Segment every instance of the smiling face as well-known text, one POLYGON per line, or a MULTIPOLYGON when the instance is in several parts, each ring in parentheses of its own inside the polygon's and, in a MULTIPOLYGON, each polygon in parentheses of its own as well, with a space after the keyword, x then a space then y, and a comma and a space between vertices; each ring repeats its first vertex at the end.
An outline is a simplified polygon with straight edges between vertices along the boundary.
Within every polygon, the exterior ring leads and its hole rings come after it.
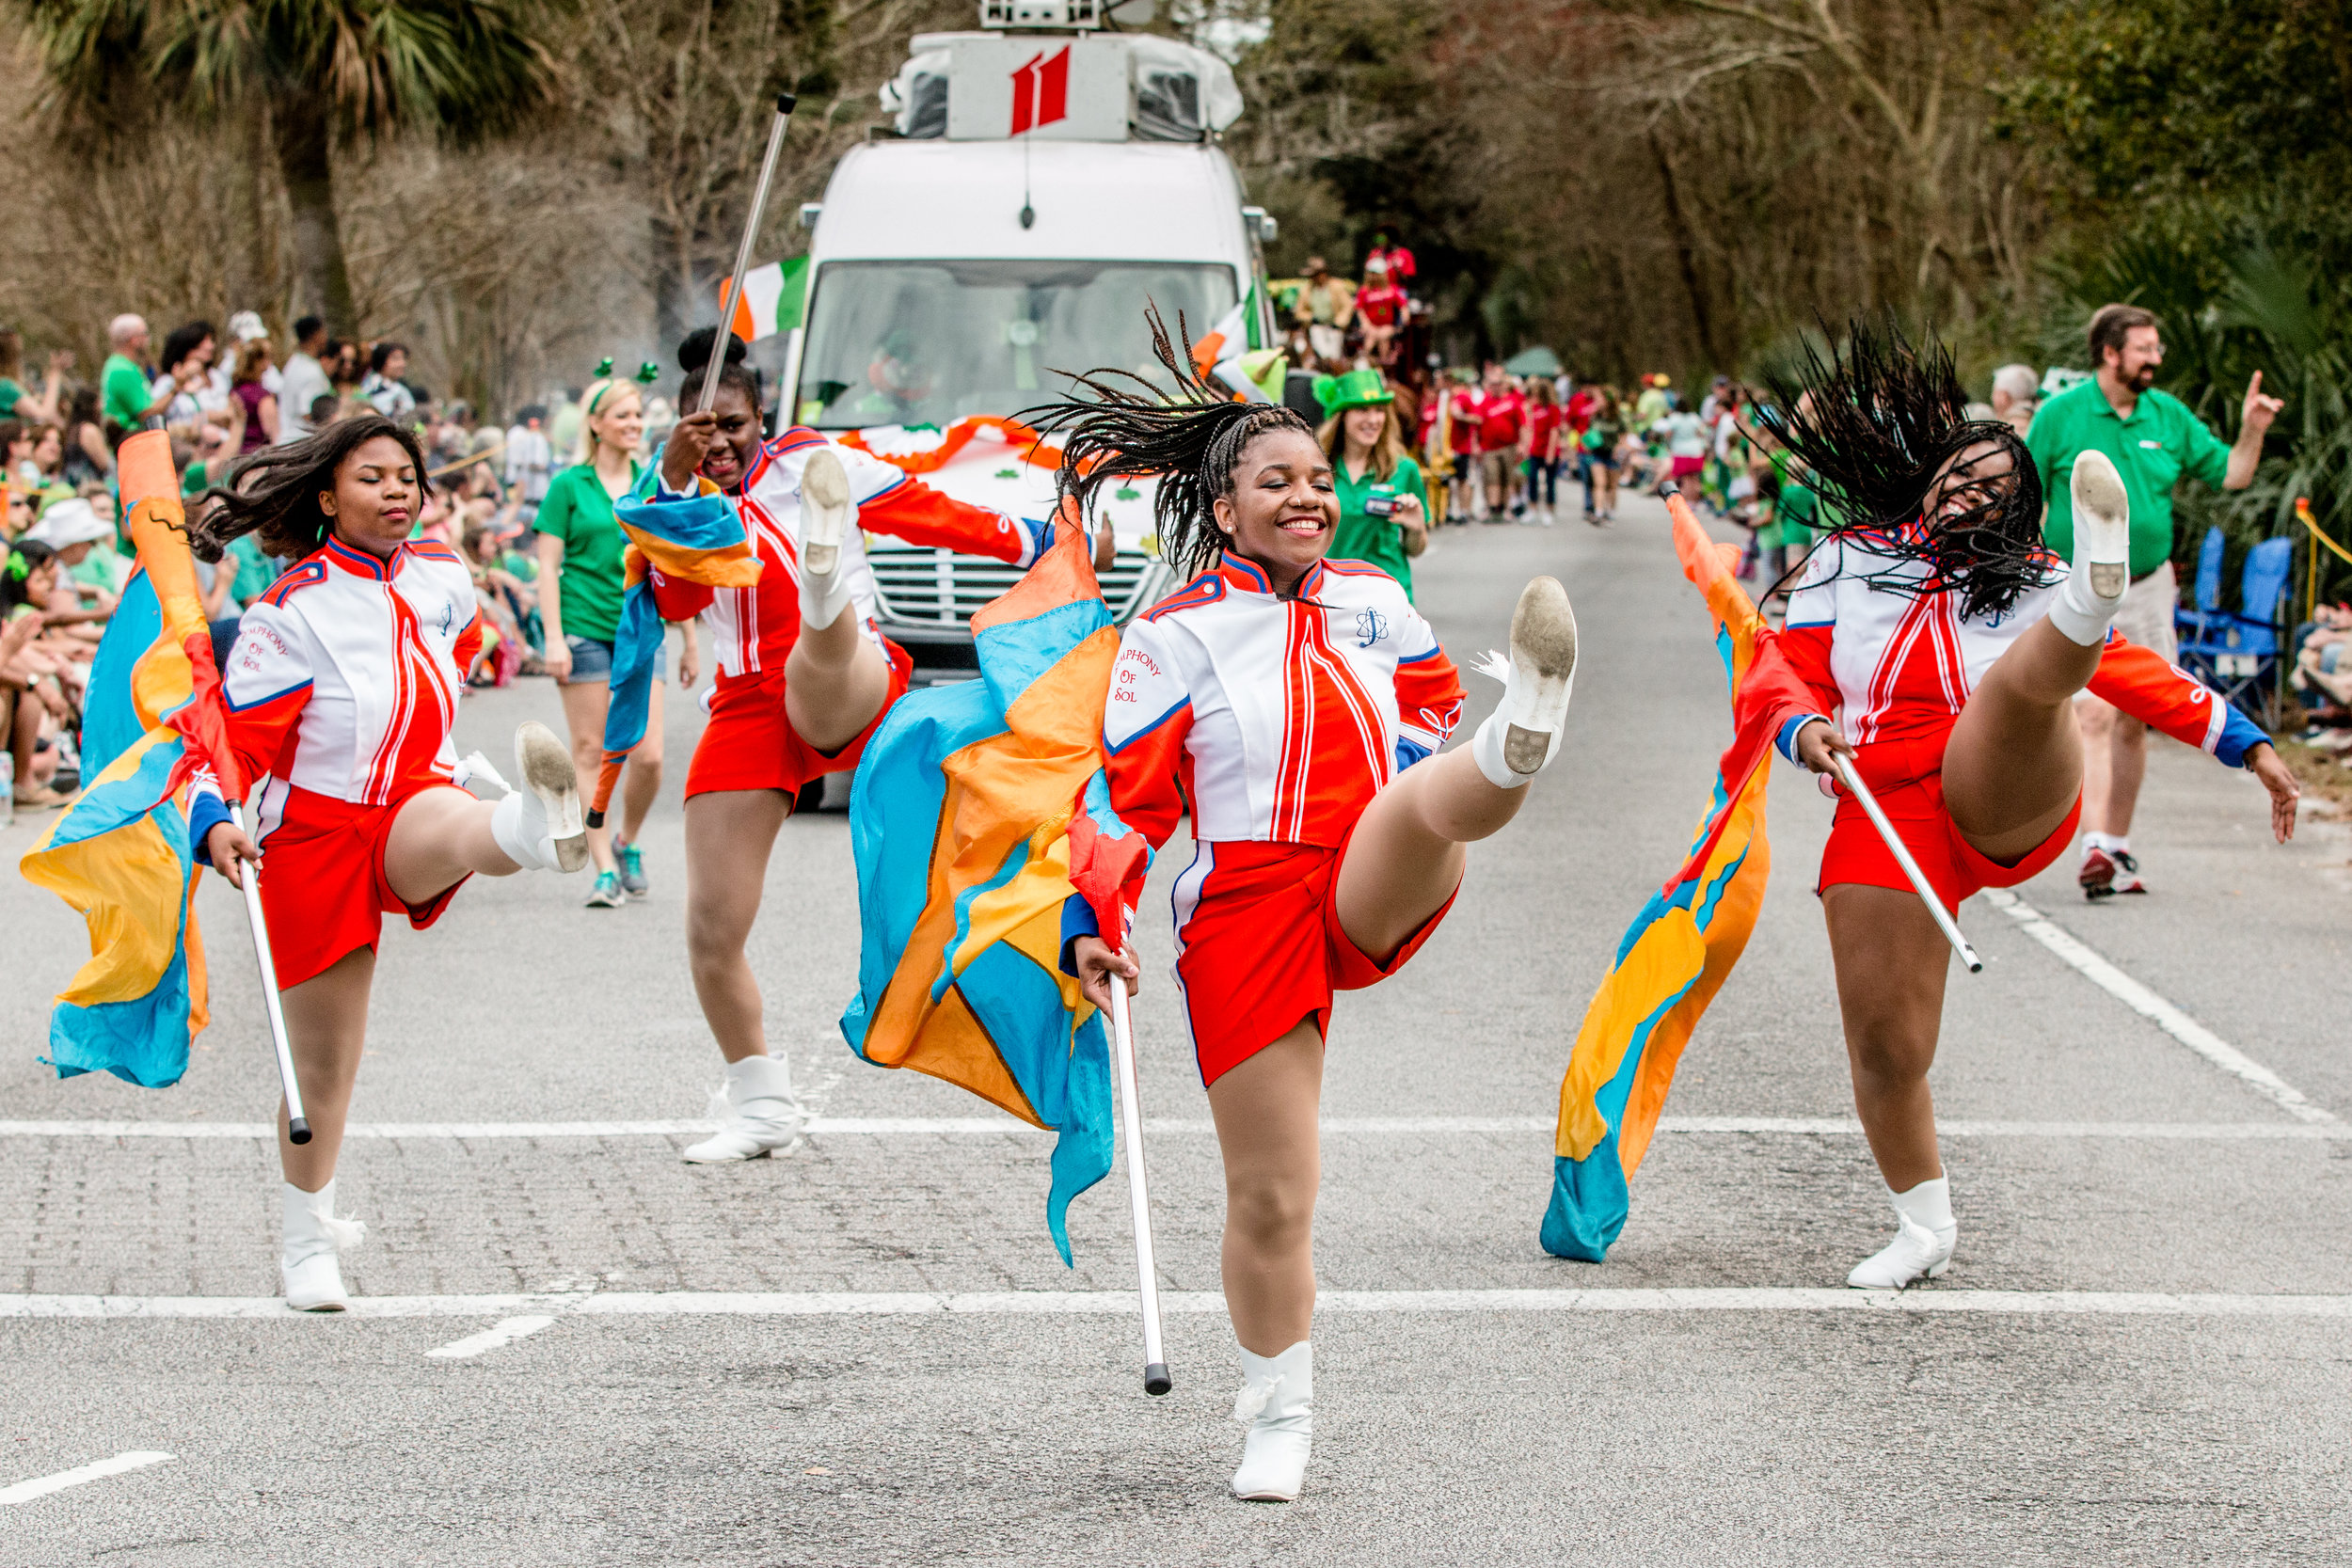
POLYGON ((1942 527, 1963 515, 2000 503, 2018 482, 2013 453, 2001 444, 1990 440, 1974 442, 1960 451, 1939 470, 1923 501, 1923 514, 1935 525, 1942 527))
POLYGON ((722 385, 713 408, 718 433, 698 472, 725 491, 739 484, 755 458, 761 438, 757 416, 743 389, 734 385, 722 385))
POLYGON ((624 452, 635 451, 642 440, 644 420, 641 398, 634 388, 623 388, 609 392, 589 425, 598 445, 624 452))
POLYGON ((1389 414, 1388 404, 1361 406, 1350 409, 1343 415, 1343 428, 1350 452, 1369 451, 1381 437, 1389 414))
POLYGON ((1246 444, 1233 469, 1234 494, 1215 500, 1215 520, 1234 552, 1267 571, 1279 589, 1288 590, 1327 553, 1340 515, 1331 465, 1310 433, 1284 427, 1259 436, 1246 444))
POLYGON ((364 441, 342 459, 336 470, 334 489, 320 493, 320 509, 332 519, 335 535, 350 546, 388 560, 410 533, 422 497, 416 467, 400 442, 386 435, 364 441))

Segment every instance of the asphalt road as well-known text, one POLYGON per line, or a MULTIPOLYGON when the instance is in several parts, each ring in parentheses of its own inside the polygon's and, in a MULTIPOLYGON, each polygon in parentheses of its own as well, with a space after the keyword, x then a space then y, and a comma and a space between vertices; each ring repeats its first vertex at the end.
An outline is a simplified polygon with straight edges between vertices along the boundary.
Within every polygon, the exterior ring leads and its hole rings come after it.
MULTIPOLYGON (((1770 830, 1779 863, 1754 942, 1691 1049, 1620 1244, 1601 1267, 1549 1259, 1537 1246, 1558 1080, 1579 1018, 1628 921, 1688 838, 1729 721, 1701 606, 1677 576, 1659 507, 1630 501, 1619 527, 1453 531, 1419 569, 1422 601, 1457 661, 1500 642, 1518 583, 1543 570, 1568 583, 1584 632, 1573 736, 1511 831, 1476 850, 1454 914, 1403 976, 1341 1001, 1327 1073, 1316 1457, 1306 1498, 1288 1508, 1232 1502, 1231 1336, 1215 1298, 1221 1190, 1204 1100, 1168 1002, 1165 903, 1152 900, 1138 1025, 1174 1395, 1141 1395, 1124 1189, 1117 1174, 1073 1210, 1077 1268, 1062 1268, 1042 1229, 1045 1141, 934 1081, 865 1068, 837 1037, 857 941, 846 819, 828 814, 787 825, 754 946, 776 1043, 826 1121, 790 1158, 714 1169, 676 1161, 719 1071, 685 977, 675 782, 646 832, 653 896, 618 912, 581 910, 585 879, 477 880, 435 931, 387 938, 358 1108, 339 1190, 373 1232, 345 1271, 373 1309, 327 1320, 276 1308, 273 1074, 238 907, 210 879, 200 899, 217 1019, 180 1086, 157 1092, 41 1068, 47 1001, 85 951, 72 914, 12 876, 1 881, 0 1490, 128 1453, 171 1456, 0 1507, 0 1563, 2129 1563, 2344 1561, 2352 1375, 2352 1054, 2345 1051, 2346 832, 2316 820, 2285 850, 2266 843, 2259 787, 2169 742, 2156 749, 2137 841, 2154 894, 2087 908, 2062 864, 2005 909, 1974 899, 1962 913, 1989 967, 1954 977, 1935 1084, 1963 1236, 1953 1271, 1895 1309, 1838 1287, 1891 1222, 1851 1114, 1825 941, 1810 886, 1829 808, 1799 775, 1775 780, 1770 830)), ((499 757, 521 717, 561 721, 548 683, 468 700, 459 739, 499 757)), ((700 719, 672 704, 674 782, 700 719)), ((1473 721, 1497 689, 1473 678, 1473 721)))

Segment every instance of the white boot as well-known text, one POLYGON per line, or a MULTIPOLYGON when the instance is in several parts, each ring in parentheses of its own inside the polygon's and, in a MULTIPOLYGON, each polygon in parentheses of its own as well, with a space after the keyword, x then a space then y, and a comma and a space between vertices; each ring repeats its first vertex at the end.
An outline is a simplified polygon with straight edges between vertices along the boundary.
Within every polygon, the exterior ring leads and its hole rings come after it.
POLYGON ((1490 651, 1475 669, 1505 684, 1502 701, 1473 735, 1470 751, 1484 776, 1501 789, 1521 788, 1558 751, 1570 699, 1577 655, 1577 629, 1572 609, 1562 586, 1551 577, 1537 577, 1526 584, 1513 618, 1509 658, 1490 651))
POLYGON ((331 1179, 318 1193, 307 1193, 289 1183, 282 1184, 282 1216, 281 1285, 289 1308, 307 1311, 343 1311, 350 1303, 340 1274, 338 1253, 358 1245, 364 1239, 365 1226, 356 1219, 339 1219, 333 1215, 334 1182, 331 1179))
POLYGON ((1956 1241, 1956 1224, 1950 1207, 1947 1177, 1939 1177, 1902 1193, 1889 1193, 1899 1219, 1898 1236, 1885 1248, 1856 1265, 1846 1282, 1853 1288, 1901 1290, 1922 1278, 1938 1278, 1947 1270, 1956 1241))
POLYGON ((715 1135, 682 1151, 686 1163, 727 1163, 764 1157, 797 1144, 806 1118, 794 1095, 787 1062, 776 1057, 757 1056, 727 1064, 724 1083, 711 1095, 710 1113, 721 1123, 715 1135))
POLYGON ((1235 1401, 1234 1418, 1248 1425, 1243 1459, 1231 1482, 1233 1496, 1244 1500, 1292 1501, 1299 1496, 1311 1450, 1312 1380, 1311 1342, 1301 1340, 1271 1359, 1239 1350, 1246 1383, 1235 1401))
POLYGON ((832 625, 851 599, 850 575, 844 568, 843 542, 857 513, 845 471, 836 454, 829 448, 812 453, 803 471, 800 496, 801 551, 800 611, 803 629, 818 629, 832 625))
POLYGON ((2130 584, 2130 524, 2128 496, 2113 463, 2104 453, 2091 450, 2079 452, 2074 463, 2070 483, 2074 521, 2074 558, 2069 577, 2059 587, 2046 616, 2052 626, 2081 646, 2095 647, 2104 642, 2130 584))
POLYGON ((578 871, 590 858, 576 770, 569 750, 545 724, 528 720, 516 729, 514 745, 517 770, 525 784, 498 801, 491 819, 492 835, 501 852, 525 870, 578 871))

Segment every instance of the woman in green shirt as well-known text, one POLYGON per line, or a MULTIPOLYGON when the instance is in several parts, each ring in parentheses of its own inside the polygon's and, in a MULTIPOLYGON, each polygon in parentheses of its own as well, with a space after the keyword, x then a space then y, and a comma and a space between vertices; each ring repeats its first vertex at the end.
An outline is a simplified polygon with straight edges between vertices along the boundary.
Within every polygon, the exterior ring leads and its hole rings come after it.
MULTIPOLYGON (((643 434, 642 396, 636 384, 606 375, 587 388, 577 463, 553 478, 536 514, 539 606, 546 641, 545 665, 559 684, 576 767, 584 780, 601 768, 612 662, 623 595, 625 541, 612 502, 632 490, 643 471, 635 454, 643 434)), ((661 784, 662 682, 656 673, 644 738, 630 755, 621 784, 620 832, 591 827, 587 837, 598 873, 586 903, 592 908, 615 908, 648 891, 637 838, 661 784)), ((696 678, 696 641, 688 627, 679 675, 691 687, 696 678)))
POLYGON ((1335 465, 1334 483, 1342 513, 1328 553, 1329 558, 1359 560, 1377 565, 1399 582, 1410 600, 1413 588, 1409 560, 1427 548, 1426 491, 1419 465, 1406 453, 1393 405, 1393 394, 1378 370, 1359 367, 1336 377, 1318 377, 1314 390, 1327 417, 1319 433, 1320 445, 1335 465))

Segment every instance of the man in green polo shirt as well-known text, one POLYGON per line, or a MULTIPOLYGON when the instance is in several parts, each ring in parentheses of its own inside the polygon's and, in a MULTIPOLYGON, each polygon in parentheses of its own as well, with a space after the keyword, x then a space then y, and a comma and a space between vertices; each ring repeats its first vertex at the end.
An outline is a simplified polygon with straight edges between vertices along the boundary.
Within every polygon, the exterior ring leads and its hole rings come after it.
MULTIPOLYGON (((2156 316, 2137 307, 2111 303, 2093 313, 2088 332, 2094 377, 2043 403, 2026 436, 2048 500, 2044 539, 2061 560, 2072 559, 2073 527, 2070 480, 2075 455, 2095 449, 2114 461, 2131 504, 2131 587, 2114 625, 2126 639, 2174 659, 2178 656, 2173 626, 2178 594, 2170 560, 2175 544, 2171 492, 2182 476, 2193 476, 2210 486, 2241 490, 2251 483, 2262 454, 2263 439, 2283 403, 2262 393, 2262 373, 2255 372, 2245 394, 2238 439, 2226 446, 2178 399, 2152 388, 2164 353, 2156 316)), ((2077 699, 2085 743, 2083 803, 2084 852, 2079 882, 2093 901, 2120 893, 2145 893, 2127 838, 2145 768, 2146 728, 2085 692, 2077 699)))
POLYGON ((101 386, 103 420, 119 427, 122 434, 135 434, 141 430, 150 412, 158 412, 169 400, 168 394, 159 399, 152 394, 151 379, 141 362, 150 341, 149 326, 139 315, 127 313, 115 318, 108 328, 112 351, 103 369, 101 386))

